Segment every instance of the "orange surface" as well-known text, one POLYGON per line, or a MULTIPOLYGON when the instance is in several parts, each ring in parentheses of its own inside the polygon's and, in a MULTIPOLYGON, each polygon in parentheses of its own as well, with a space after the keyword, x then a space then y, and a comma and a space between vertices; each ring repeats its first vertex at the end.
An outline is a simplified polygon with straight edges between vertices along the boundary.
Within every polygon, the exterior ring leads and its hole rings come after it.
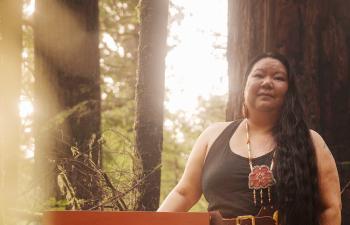
POLYGON ((141 212, 137 211, 121 212, 112 212, 90 211, 49 211, 44 213, 43 220, 43 225, 209 225, 209 219, 210 221, 209 213, 203 212, 204 213, 172 212, 141 212))

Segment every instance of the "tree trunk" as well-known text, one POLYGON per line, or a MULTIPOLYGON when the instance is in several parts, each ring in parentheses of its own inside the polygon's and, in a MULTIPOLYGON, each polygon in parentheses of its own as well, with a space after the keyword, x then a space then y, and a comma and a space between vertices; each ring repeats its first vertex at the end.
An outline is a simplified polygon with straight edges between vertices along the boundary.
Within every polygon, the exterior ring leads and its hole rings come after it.
POLYGON ((20 136, 20 120, 18 106, 20 93, 21 75, 21 62, 22 40, 21 19, 22 15, 21 11, 22 7, 21 1, 17 0, 5 0, 0 2, 0 111, 1 109, 0 118, 0 200, 1 204, 0 209, 0 224, 10 223, 7 221, 2 217, 7 215, 2 209, 6 207, 10 208, 15 206, 17 193, 17 182, 20 136))
POLYGON ((167 24, 168 10, 168 0, 157 0, 151 1, 141 0, 140 5, 141 22, 140 29, 139 60, 138 78, 137 83, 136 100, 137 104, 135 125, 136 133, 136 149, 141 159, 143 172, 141 179, 145 180, 139 188, 141 195, 138 210, 153 210, 157 209, 159 205, 160 189, 160 169, 163 132, 163 112, 164 90, 165 57, 166 51, 167 24))
POLYGON ((267 40, 267 22, 266 20, 268 11, 267 6, 267 0, 251 0, 249 1, 239 0, 237 1, 228 1, 228 49, 227 54, 229 78, 229 98, 226 113, 227 120, 232 120, 241 116, 240 96, 242 92, 242 79, 247 65, 250 59, 260 52, 266 50, 267 40))
MULTIPOLYGON (((339 165, 343 161, 350 161, 350 151, 348 151, 350 144, 349 132, 350 122, 350 116, 349 112, 350 106, 349 78, 350 48, 350 16, 348 12, 350 2, 346 0, 335 0, 284 1, 280 0, 272 1, 261 1, 259 10, 255 8, 259 4, 254 4, 250 1, 238 0, 240 1, 229 1, 229 20, 228 24, 229 34, 228 42, 230 47, 228 51, 230 90, 229 102, 227 106, 227 121, 238 117, 240 106, 236 100, 239 92, 243 88, 240 82, 248 61, 257 53, 264 51, 277 51, 287 55, 296 73, 298 87, 303 100, 307 120, 311 128, 316 130, 324 137, 339 165), (259 15, 259 11, 264 12, 259 15)), ((340 175, 342 186, 350 177, 349 168, 340 168, 340 175)))
POLYGON ((72 0, 68 1, 60 0, 37 0, 34 18, 35 77, 35 146, 35 161, 37 168, 37 176, 48 182, 42 184, 44 198, 57 195, 57 186, 55 180, 57 179, 56 166, 62 159, 71 157, 71 146, 76 146, 81 152, 89 154, 96 164, 100 166, 100 148, 97 141, 100 136, 100 96, 98 32, 98 0, 72 0))

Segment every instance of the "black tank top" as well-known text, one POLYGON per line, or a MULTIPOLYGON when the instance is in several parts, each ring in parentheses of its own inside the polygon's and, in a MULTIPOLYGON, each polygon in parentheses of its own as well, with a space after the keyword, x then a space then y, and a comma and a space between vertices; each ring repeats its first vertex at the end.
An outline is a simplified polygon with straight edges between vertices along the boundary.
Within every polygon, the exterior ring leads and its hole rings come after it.
MULTIPOLYGON (((248 177, 250 170, 248 159, 235 153, 230 148, 229 141, 242 120, 232 122, 228 125, 215 141, 211 147, 206 158, 203 168, 202 177, 202 188, 204 196, 208 202, 208 211, 219 210, 224 218, 229 218, 236 217, 240 215, 256 215, 261 207, 260 202, 260 191, 256 193, 258 203, 256 207, 254 204, 253 197, 253 191, 248 188, 248 177)), ((273 151, 262 156, 252 159, 253 166, 264 164, 270 166, 273 155, 273 151)), ((270 204, 271 206, 273 204, 275 197, 275 193, 274 186, 271 191, 272 193, 272 200, 270 204)), ((268 203, 267 193, 263 193, 263 202, 268 203)))

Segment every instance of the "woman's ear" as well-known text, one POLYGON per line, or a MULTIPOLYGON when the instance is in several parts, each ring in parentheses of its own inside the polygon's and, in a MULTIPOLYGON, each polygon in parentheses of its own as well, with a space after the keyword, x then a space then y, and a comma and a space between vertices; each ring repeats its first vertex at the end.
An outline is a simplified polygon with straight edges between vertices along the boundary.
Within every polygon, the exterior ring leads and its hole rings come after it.
POLYGON ((244 100, 243 99, 242 110, 242 114, 244 118, 248 118, 248 109, 246 105, 244 100))

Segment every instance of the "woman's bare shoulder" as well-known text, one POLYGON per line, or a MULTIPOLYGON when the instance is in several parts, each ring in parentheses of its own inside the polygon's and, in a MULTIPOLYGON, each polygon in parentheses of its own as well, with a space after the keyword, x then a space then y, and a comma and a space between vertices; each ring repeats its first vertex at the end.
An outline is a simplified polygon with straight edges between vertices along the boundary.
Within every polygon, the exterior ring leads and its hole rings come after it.
POLYGON ((314 144, 315 148, 317 149, 322 146, 323 148, 326 144, 322 137, 319 133, 314 130, 311 129, 309 130, 310 132, 311 139, 314 144))
POLYGON ((211 124, 207 127, 206 131, 210 139, 215 138, 213 139, 217 139, 214 137, 218 135, 231 123, 233 122, 231 121, 227 121, 229 122, 216 122, 211 124))
POLYGON ((328 159, 334 160, 332 156, 332 154, 326 143, 320 134, 315 131, 311 129, 310 130, 310 135, 315 148, 316 153, 316 157, 321 161, 324 159, 328 159))
POLYGON ((227 121, 229 122, 217 122, 213 123, 207 127, 206 131, 207 133, 207 150, 206 154, 207 154, 210 148, 215 141, 218 137, 224 130, 228 125, 232 123, 232 121, 227 121))
POLYGON ((215 122, 209 125, 208 128, 215 129, 213 130, 217 129, 221 129, 226 127, 231 123, 233 122, 231 121, 222 121, 218 122, 215 122))

